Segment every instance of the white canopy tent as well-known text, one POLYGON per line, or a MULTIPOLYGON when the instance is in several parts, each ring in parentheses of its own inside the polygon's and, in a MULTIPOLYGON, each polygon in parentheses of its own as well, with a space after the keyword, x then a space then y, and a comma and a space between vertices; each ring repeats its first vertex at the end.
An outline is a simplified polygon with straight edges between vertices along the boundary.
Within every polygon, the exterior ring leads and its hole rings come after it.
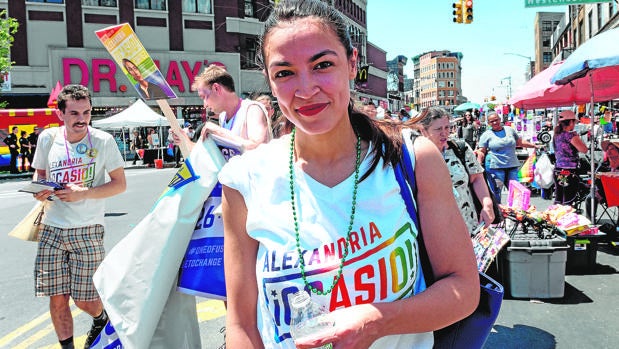
MULTIPOLYGON (((158 127, 159 140, 163 140, 161 129, 161 127, 170 126, 169 121, 163 116, 152 110, 142 99, 139 99, 127 108, 119 113, 104 119, 98 120, 92 122, 93 127, 104 129, 118 129, 122 130, 123 139, 123 143, 125 143, 125 135, 124 130, 135 127, 158 127)), ((183 119, 177 119, 179 126, 183 124, 183 119)))
POLYGON ((112 129, 118 129, 134 127, 151 127, 170 126, 168 120, 163 116, 154 111, 140 99, 139 99, 129 107, 119 113, 104 119, 93 121, 92 125, 97 128, 112 129))

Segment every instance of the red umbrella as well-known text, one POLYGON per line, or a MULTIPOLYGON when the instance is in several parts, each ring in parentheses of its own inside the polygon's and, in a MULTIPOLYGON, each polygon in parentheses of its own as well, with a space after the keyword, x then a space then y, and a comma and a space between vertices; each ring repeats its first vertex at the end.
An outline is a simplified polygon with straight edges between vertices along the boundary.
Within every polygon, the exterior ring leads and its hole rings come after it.
MULTIPOLYGON (((523 109, 549 108, 551 107, 570 106, 574 104, 585 104, 592 101, 592 96, 591 85, 589 79, 579 79, 573 80, 564 85, 557 85, 550 82, 552 78, 563 65, 563 60, 552 65, 536 75, 523 86, 510 100, 510 104, 523 109)), ((593 76, 595 80, 592 84, 596 87, 593 96, 593 102, 607 101, 617 97, 617 81, 619 81, 619 67, 604 69, 604 74, 597 74, 593 76)))

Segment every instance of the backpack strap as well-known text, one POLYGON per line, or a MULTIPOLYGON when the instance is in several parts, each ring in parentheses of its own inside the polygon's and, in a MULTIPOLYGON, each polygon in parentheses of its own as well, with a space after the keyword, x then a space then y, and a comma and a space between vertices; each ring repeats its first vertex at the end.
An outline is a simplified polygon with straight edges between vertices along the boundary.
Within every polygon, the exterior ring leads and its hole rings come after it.
POLYGON ((404 138, 402 159, 394 169, 396 179, 400 187, 400 193, 406 205, 407 210, 416 227, 418 234, 417 238, 421 264, 423 274, 426 285, 428 286, 434 282, 433 274, 425 246, 417 212, 416 197, 417 192, 416 181, 414 170, 415 165, 414 142, 418 134, 409 129, 404 129, 402 133, 404 138))
POLYGON ((453 150, 456 156, 459 160, 465 169, 465 170, 469 176, 470 175, 466 161, 465 157, 466 149, 466 143, 462 140, 457 139, 455 140, 451 139, 447 141, 449 148, 453 150))

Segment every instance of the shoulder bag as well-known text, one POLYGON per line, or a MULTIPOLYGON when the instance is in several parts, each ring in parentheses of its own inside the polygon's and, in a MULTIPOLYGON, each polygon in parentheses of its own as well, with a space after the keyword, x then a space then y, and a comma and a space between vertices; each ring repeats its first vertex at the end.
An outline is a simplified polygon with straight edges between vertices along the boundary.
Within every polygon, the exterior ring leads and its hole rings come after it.
MULTIPOLYGON (((480 271, 480 297, 478 306, 472 314, 461 320, 440 330, 434 331, 434 349, 440 349, 445 348, 478 349, 482 348, 498 316, 504 293, 503 286, 480 271)), ((418 240, 422 270, 425 278, 426 283, 429 287, 434 281, 431 265, 423 241, 423 236, 416 212, 415 196, 417 187, 414 172, 414 156, 413 143, 409 133, 404 132, 405 140, 403 147, 403 156, 399 165, 394 168, 397 180, 400 186, 402 196, 406 204, 407 210, 419 232, 418 240)))
MULTIPOLYGON (((460 161, 464 167, 466 172, 470 177, 469 169, 466 162, 465 155, 466 149, 466 145, 465 141, 455 140, 448 141, 449 146, 454 152, 456 156, 460 161)), ((497 224, 502 222, 503 218, 502 213, 494 196, 488 184, 488 180, 487 175, 485 170, 482 174, 492 201, 492 206, 495 217, 491 224, 497 224)), ((473 200, 478 218, 483 207, 482 203, 477 196, 474 190, 473 184, 469 182, 469 190, 471 191, 473 200)))
POLYGON ((44 215, 47 204, 47 201, 38 201, 28 214, 10 231, 8 235, 25 241, 35 241, 35 242, 39 240, 39 231, 42 226, 42 219, 44 215))

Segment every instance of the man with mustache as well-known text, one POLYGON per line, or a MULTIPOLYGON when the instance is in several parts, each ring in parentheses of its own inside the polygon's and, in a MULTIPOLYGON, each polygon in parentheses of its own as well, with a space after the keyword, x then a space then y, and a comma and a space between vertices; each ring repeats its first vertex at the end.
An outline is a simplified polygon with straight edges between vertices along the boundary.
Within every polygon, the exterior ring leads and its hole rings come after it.
POLYGON ((61 184, 62 190, 44 190, 33 195, 38 200, 52 200, 46 209, 35 262, 35 292, 37 297, 50 297, 50 314, 61 348, 74 348, 73 337, 73 321, 69 304, 70 297, 79 308, 93 317, 93 324, 86 339, 85 348, 89 348, 109 320, 91 278, 105 255, 103 241, 104 199, 123 192, 126 188, 123 159, 113 137, 108 133, 89 127, 91 116, 91 95, 86 87, 79 85, 66 85, 58 96, 59 117, 65 126, 47 129, 40 134, 32 166, 36 169, 36 177, 61 184), (110 179, 106 183, 106 172, 110 179))

